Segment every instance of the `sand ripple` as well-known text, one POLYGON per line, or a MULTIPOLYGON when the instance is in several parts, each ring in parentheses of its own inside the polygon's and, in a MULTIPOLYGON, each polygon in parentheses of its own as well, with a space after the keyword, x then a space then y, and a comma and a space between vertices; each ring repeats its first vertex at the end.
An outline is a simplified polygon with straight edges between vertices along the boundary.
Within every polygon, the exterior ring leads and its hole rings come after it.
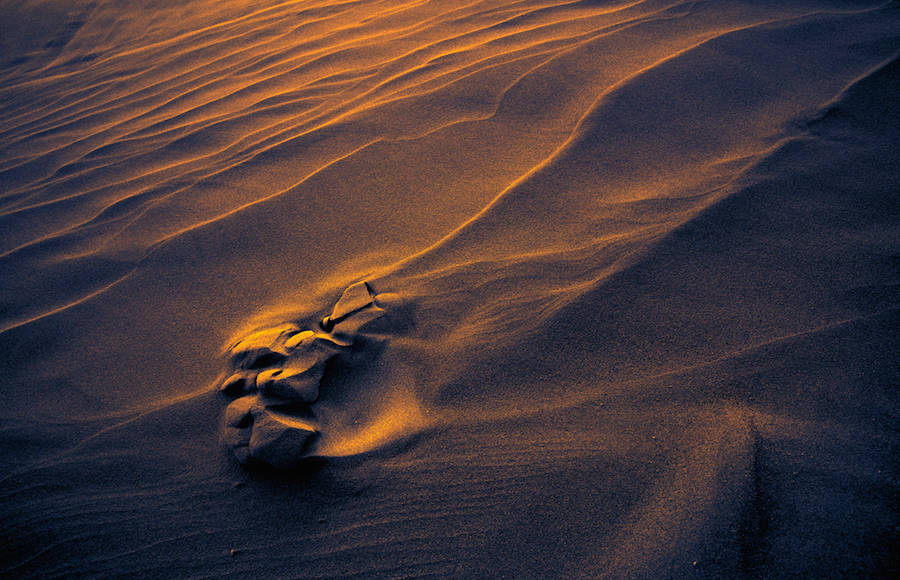
POLYGON ((18 577, 201 576, 677 577, 881 575, 894 562, 896 471, 898 271, 898 51, 900 16, 894 2, 463 1, 13 0, 0 8, 13 29, 0 35, 0 453, 4 574, 18 577), (306 475, 239 472, 215 442, 221 404, 209 390, 221 370, 221 347, 265 324, 318 322, 347 285, 362 279, 402 298, 404 319, 352 356, 324 370, 321 414, 332 429, 322 440, 323 463, 306 475))

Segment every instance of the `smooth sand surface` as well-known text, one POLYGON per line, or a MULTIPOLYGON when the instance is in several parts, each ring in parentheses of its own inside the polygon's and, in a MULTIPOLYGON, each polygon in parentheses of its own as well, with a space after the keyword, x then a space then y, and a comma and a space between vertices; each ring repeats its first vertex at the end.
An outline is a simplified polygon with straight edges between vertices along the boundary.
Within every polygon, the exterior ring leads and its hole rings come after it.
POLYGON ((531 578, 892 577, 898 573, 898 385, 900 381, 900 11, 896 2, 819 0, 793 2, 301 0, 0 0, 0 575, 11 578, 146 577, 166 578, 481 577, 531 578), (345 315, 358 306, 333 308, 346 287, 366 279, 388 313, 317 364, 321 384, 295 387, 315 403, 301 413, 255 407, 258 418, 317 432, 316 440, 280 438, 278 453, 301 444, 312 458, 283 470, 238 463, 222 433, 227 398, 216 389, 230 372, 227 349, 273 324, 314 330, 325 315, 345 315))

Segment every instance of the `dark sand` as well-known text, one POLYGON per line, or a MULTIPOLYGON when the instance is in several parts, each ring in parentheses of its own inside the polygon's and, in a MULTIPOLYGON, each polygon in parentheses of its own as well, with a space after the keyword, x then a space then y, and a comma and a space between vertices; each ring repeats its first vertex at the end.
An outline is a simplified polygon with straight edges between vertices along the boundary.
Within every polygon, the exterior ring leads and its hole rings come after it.
POLYGON ((896 2, 418 1, 0 0, 0 576, 12 578, 311 578, 334 577, 885 578, 897 576, 900 343, 900 8, 896 2), (319 436, 298 469, 242 466, 221 439, 227 347, 256 329, 286 323, 314 329, 348 285, 363 280, 394 297, 390 321, 364 334, 327 363, 313 411, 319 436))

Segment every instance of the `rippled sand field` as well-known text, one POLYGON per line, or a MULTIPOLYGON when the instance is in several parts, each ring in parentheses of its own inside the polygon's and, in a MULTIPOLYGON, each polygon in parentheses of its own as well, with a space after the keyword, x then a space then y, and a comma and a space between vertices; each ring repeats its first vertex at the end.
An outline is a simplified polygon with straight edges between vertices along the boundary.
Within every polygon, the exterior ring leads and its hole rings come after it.
POLYGON ((376 577, 497 578, 890 577, 897 573, 900 332, 900 4, 860 0, 754 1, 0 0, 0 575, 12 578, 273 578, 376 577), (299 467, 242 466, 221 439, 227 348, 259 329, 288 323, 315 330, 347 287, 363 279, 391 305, 386 320, 329 359, 310 416, 318 436, 299 467))

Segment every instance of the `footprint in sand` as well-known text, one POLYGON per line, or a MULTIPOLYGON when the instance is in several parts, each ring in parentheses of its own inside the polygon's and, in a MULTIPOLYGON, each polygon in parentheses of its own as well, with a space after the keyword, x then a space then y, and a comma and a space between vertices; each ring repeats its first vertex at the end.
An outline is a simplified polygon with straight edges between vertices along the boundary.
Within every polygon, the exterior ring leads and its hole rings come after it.
POLYGON ((294 467, 303 459, 314 455, 320 432, 316 409, 321 382, 329 360, 352 346, 355 340, 373 326, 373 322, 383 317, 396 297, 391 294, 376 294, 368 283, 360 282, 347 288, 329 314, 313 329, 304 329, 289 323, 257 331, 234 344, 229 350, 231 373, 218 387, 224 394, 235 399, 226 408, 223 426, 223 439, 241 463, 262 463, 281 468, 294 467))

